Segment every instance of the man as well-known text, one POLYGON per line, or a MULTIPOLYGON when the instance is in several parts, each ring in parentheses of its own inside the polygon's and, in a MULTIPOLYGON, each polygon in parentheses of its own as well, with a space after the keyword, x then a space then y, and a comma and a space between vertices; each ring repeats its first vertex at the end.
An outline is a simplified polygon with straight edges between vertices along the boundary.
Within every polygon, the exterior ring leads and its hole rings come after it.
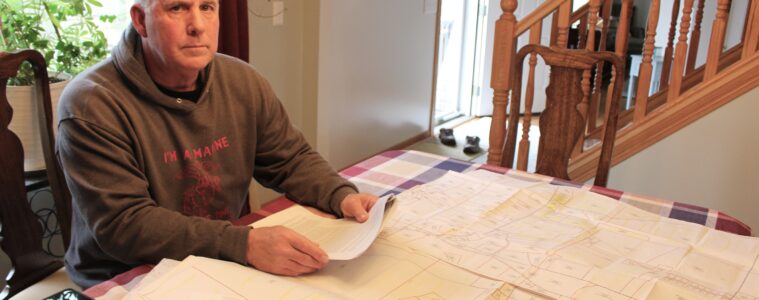
POLYGON ((340 177, 289 122, 286 113, 267 82, 247 63, 216 53, 219 23, 218 0, 138 0, 130 9, 132 23, 110 57, 79 76, 64 90, 59 110, 59 133, 57 149, 73 199, 72 241, 65 258, 66 268, 74 282, 86 288, 142 264, 159 262, 163 258, 182 259, 191 254, 234 261, 271 273, 293 276, 313 272, 325 266, 329 258, 317 245, 287 228, 280 227, 251 229, 245 226, 235 226, 226 220, 237 217, 243 207, 251 177, 265 186, 284 191, 289 198, 340 217, 351 217, 362 223, 377 197, 357 192, 355 186, 340 177))

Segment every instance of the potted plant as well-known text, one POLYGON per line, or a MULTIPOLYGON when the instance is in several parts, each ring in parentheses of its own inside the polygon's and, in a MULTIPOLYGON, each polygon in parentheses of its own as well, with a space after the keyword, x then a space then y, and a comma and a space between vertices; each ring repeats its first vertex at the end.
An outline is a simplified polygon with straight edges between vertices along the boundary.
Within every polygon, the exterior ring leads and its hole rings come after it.
MULTIPOLYGON (((0 51, 13 51, 30 48, 39 51, 46 59, 51 83, 50 88, 54 116, 59 96, 70 78, 108 55, 107 39, 96 23, 96 19, 93 15, 93 7, 103 6, 96 0, 2 0, 0 4, 0 51)), ((16 77, 9 80, 7 94, 11 105, 14 109, 14 117, 10 127, 20 138, 25 150, 25 170, 30 171, 44 169, 44 163, 36 118, 36 107, 33 102, 33 75, 31 66, 25 62, 16 77)), ((108 23, 114 20, 116 16, 101 16, 98 21, 108 23)))

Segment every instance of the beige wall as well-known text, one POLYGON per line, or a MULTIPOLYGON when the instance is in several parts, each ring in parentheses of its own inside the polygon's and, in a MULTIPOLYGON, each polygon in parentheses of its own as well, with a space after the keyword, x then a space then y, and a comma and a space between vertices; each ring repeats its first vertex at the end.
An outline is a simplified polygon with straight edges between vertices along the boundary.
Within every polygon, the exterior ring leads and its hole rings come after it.
POLYGON ((612 169, 608 187, 717 209, 741 220, 752 227, 755 235, 759 232, 759 119, 756 114, 759 110, 759 87, 738 98, 669 137, 628 159, 612 169))
MULTIPOLYGON (((250 55, 251 64, 268 79, 277 95, 285 106, 293 124, 303 132, 309 142, 314 145, 316 141, 316 90, 318 58, 318 38, 319 0, 285 0, 284 24, 274 27, 271 18, 258 16, 272 16, 272 2, 248 0, 249 11, 250 55)), ((254 192, 251 193, 254 206, 277 197, 277 193, 254 184, 254 192)))
POLYGON ((250 57, 251 64, 268 79, 276 93, 285 106, 294 124, 300 128, 302 124, 303 83, 304 79, 303 66, 303 31, 302 27, 304 14, 302 1, 287 1, 287 10, 284 14, 285 23, 280 26, 273 26, 271 18, 258 17, 252 13, 259 15, 272 15, 272 6, 270 2, 248 0, 249 5, 250 57))
MULTIPOLYGON (((272 2, 248 0, 251 42, 251 62, 269 81, 286 108, 295 126, 301 130, 312 145, 338 170, 411 138, 428 130, 431 106, 435 24, 435 14, 424 14, 423 0, 307 0, 285 0, 284 25, 273 26, 271 18, 259 17, 272 14, 272 2)), ((275 193, 258 188, 253 195, 261 201, 272 199, 275 193)))
POLYGON ((435 25, 436 14, 424 14, 423 0, 321 0, 320 12, 318 90, 317 148, 335 167, 342 168, 420 134, 428 131, 431 105, 435 25))

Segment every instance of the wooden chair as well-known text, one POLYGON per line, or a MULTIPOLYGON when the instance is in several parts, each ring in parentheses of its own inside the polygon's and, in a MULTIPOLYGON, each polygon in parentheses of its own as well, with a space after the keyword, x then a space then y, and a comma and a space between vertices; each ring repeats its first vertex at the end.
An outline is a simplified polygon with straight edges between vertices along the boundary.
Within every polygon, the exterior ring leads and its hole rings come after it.
MULTIPOLYGON (((603 61, 608 62, 614 67, 615 79, 611 99, 619 99, 623 83, 623 60, 612 52, 593 52, 586 50, 576 50, 553 48, 537 45, 526 45, 516 55, 511 102, 506 135, 500 165, 512 168, 515 153, 521 98, 523 60, 529 54, 540 55, 548 66, 551 66, 550 75, 550 82, 546 90, 546 109, 540 114, 539 123, 540 135, 535 172, 542 174, 569 180, 568 167, 572 153, 581 149, 582 145, 577 145, 586 131, 587 117, 587 102, 583 102, 584 94, 582 88, 583 72, 590 72, 597 63, 603 61)), ((616 131, 618 101, 611 101, 606 110, 606 119, 603 126, 602 147, 594 184, 600 186, 606 186, 616 131)), ((519 143, 519 156, 517 160, 517 169, 526 170, 529 148, 529 133, 533 91, 529 90, 533 84, 528 84, 527 99, 525 103, 522 138, 519 143)), ((529 65, 535 66, 534 55, 529 65)))
POLYGON ((52 109, 45 60, 39 52, 32 50, 23 50, 14 53, 0 52, 0 192, 0 220, 2 224, 0 231, 2 238, 0 245, 11 261, 11 272, 7 278, 7 283, 0 297, 6 299, 15 295, 21 298, 33 297, 40 298, 67 287, 72 288, 76 287, 65 274, 62 261, 45 253, 42 248, 42 225, 28 203, 23 164, 24 160, 24 152, 18 136, 8 128, 13 116, 13 112, 6 95, 6 85, 9 78, 15 76, 22 62, 27 61, 31 63, 35 74, 36 99, 39 116, 42 142, 48 180, 52 191, 65 246, 67 248, 70 236, 71 203, 69 193, 65 185, 64 178, 54 152, 54 139, 52 127, 52 109), (39 289, 37 293, 30 292, 32 285, 39 289))

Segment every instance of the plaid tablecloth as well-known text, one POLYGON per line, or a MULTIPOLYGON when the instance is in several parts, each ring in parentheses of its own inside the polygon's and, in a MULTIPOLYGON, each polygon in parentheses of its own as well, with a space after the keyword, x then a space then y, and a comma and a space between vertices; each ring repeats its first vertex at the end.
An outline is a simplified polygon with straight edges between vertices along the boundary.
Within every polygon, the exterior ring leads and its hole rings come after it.
MULTIPOLYGON (((690 222, 725 231, 743 235, 751 235, 751 228, 740 221, 716 210, 683 203, 674 202, 591 185, 585 185, 552 177, 489 165, 475 164, 445 157, 416 151, 403 151, 399 150, 382 153, 341 171, 340 174, 357 185, 361 191, 381 196, 390 193, 397 194, 417 185, 429 182, 442 176, 449 170, 464 173, 472 170, 485 169, 494 172, 525 179, 542 181, 557 185, 572 186, 589 190, 624 202, 644 210, 666 217, 690 222)), ((240 221, 248 224, 265 216, 283 209, 294 203, 283 198, 265 205, 261 210, 240 221)))
MULTIPOLYGON (((390 193, 399 193, 417 185, 429 182, 442 176, 448 171, 465 172, 481 169, 529 180, 536 180, 558 185, 566 185, 586 189, 624 202, 647 211, 667 217, 704 225, 711 228, 743 235, 751 235, 750 227, 730 216, 712 209, 650 197, 641 196, 612 189, 580 184, 547 176, 487 165, 476 164, 422 152, 399 150, 384 152, 343 170, 339 173, 357 185, 361 191, 381 196, 390 193)), ((95 298, 108 294, 119 295, 114 289, 126 291, 136 284, 151 268, 147 266, 141 266, 86 290, 85 294, 95 298)), ((250 224, 273 213, 280 211, 294 204, 293 202, 284 198, 280 198, 264 205, 262 209, 233 222, 237 224, 250 224)))

